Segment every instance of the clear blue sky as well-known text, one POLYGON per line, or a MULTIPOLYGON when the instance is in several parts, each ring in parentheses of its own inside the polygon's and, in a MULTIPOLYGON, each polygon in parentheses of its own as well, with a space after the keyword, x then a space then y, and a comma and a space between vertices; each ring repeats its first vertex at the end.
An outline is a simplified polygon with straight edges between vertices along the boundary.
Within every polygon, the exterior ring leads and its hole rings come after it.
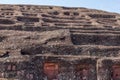
POLYGON ((97 9, 106 10, 107 11, 120 13, 120 0, 0 0, 0 3, 3 4, 27 4, 42 5, 53 5, 60 6, 75 7, 83 7, 97 9))

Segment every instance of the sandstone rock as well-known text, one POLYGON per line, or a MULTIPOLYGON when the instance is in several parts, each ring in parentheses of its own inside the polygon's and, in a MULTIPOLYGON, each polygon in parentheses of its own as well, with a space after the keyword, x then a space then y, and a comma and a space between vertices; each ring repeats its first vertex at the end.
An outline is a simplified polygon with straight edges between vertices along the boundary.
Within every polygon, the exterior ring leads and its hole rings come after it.
POLYGON ((103 11, 99 10, 83 8, 71 8, 54 6, 22 5, 0 5, 0 76, 1 80, 120 80, 119 75, 120 77, 120 52, 119 54, 120 48, 120 14, 103 11))

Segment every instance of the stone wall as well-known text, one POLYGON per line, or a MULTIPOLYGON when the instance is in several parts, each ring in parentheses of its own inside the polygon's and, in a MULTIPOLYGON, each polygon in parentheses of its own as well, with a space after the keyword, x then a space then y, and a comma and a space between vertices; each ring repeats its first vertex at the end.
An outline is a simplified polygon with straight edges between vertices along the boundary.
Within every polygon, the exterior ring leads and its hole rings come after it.
POLYGON ((115 71, 120 69, 119 62, 119 58, 102 58, 100 59, 95 57, 85 56, 50 56, 42 55, 38 55, 32 58, 28 61, 16 62, 7 62, 9 61, 0 62, 1 66, 0 71, 0 77, 2 78, 20 80, 51 80, 55 79, 64 80, 68 79, 77 80, 110 80, 114 80, 118 79, 117 74, 119 77, 119 71, 115 71), (56 64, 56 68, 55 66, 56 64))

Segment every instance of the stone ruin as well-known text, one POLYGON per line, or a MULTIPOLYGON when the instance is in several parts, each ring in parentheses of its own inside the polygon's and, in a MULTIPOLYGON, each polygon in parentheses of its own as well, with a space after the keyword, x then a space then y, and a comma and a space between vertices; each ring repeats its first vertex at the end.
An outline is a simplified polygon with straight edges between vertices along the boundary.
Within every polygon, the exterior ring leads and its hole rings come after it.
POLYGON ((0 5, 0 80, 120 80, 120 14, 103 11, 99 10, 83 8, 73 8, 53 6, 48 6, 28 5, 0 5))

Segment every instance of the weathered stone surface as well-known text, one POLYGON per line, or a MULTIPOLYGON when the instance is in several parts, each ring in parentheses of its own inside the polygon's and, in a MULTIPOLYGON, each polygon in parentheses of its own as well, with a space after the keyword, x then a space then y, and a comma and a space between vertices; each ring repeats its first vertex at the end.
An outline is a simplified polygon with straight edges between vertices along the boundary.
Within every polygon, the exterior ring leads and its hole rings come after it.
POLYGON ((120 23, 120 14, 107 12, 105 11, 91 9, 83 8, 71 8, 54 6, 22 5, 0 5, 0 80, 120 80, 120 23))

